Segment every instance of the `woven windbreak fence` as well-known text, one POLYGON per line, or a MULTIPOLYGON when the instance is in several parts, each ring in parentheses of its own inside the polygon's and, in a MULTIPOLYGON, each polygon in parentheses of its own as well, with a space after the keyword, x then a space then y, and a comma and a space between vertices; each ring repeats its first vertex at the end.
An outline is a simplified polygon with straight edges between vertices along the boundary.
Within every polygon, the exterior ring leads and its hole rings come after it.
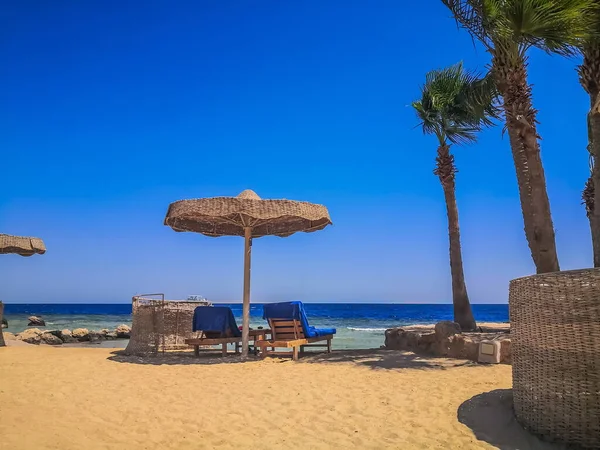
POLYGON ((0 347, 5 346, 5 343, 2 330, 2 324, 1 326, 2 321, 4 308, 4 304, 0 301, 0 347))
POLYGON ((534 432, 548 438, 589 448, 600 448, 600 268, 535 275, 510 281, 509 301, 512 342, 512 358, 514 405, 516 417, 522 425, 534 432))
POLYGON ((199 306, 210 306, 210 302, 204 301, 184 301, 160 300, 143 297, 134 297, 132 301, 132 327, 130 339, 124 353, 131 355, 144 355, 155 354, 169 350, 188 348, 183 341, 187 338, 192 337, 192 321, 195 308, 199 306))

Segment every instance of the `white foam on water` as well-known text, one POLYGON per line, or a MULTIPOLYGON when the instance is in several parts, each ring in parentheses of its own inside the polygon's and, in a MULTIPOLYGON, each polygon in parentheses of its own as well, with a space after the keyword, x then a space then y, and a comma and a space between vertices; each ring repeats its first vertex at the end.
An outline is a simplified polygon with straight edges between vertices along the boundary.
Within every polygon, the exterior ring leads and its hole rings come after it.
POLYGON ((372 328, 352 327, 347 327, 348 330, 355 331, 361 331, 372 332, 385 331, 388 329, 386 328, 372 328))

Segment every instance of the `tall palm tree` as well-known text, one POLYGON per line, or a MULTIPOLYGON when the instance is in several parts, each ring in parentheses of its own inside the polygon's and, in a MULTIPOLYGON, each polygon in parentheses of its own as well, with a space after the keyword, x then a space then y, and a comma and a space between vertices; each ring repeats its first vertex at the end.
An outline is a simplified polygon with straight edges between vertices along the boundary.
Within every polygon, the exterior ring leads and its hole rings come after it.
MULTIPOLYGON (((594 267, 600 267, 600 208, 594 208, 595 192, 595 186, 600 186, 600 140, 600 38, 592 35, 582 46, 583 62, 578 68, 579 78, 581 85, 588 94, 590 99, 590 109, 587 116, 588 134, 588 149, 590 161, 590 174, 582 194, 582 198, 586 208, 586 212, 589 219, 592 239, 594 267)), ((600 23, 600 14, 597 19, 600 23)))
POLYGON ((463 330, 474 330, 476 326, 468 296, 464 276, 460 236, 458 211, 456 199, 455 175, 457 171, 450 148, 452 144, 463 144, 475 142, 477 132, 484 127, 492 124, 491 118, 495 117, 496 110, 493 103, 495 91, 491 77, 479 78, 475 75, 464 70, 461 63, 445 69, 432 71, 427 74, 425 83, 421 90, 421 99, 412 103, 424 133, 435 135, 438 141, 435 174, 439 177, 444 193, 448 218, 454 321, 460 324, 463 330))
POLYGON ((505 118, 516 171, 525 231, 534 263, 538 273, 558 271, 559 267, 555 241, 555 237, 540 150, 536 116, 537 112, 532 106, 531 87, 527 78, 527 54, 529 49, 536 47, 551 53, 568 56, 576 53, 575 46, 587 36, 594 20, 595 0, 441 0, 451 11, 460 25, 468 30, 472 36, 483 44, 492 56, 492 72, 502 99, 505 118))

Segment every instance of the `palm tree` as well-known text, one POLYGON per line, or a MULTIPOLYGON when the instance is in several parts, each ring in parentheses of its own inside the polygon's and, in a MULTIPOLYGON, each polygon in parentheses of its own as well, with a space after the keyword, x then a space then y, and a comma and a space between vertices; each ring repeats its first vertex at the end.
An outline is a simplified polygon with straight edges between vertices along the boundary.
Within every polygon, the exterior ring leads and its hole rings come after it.
POLYGON ((600 186, 600 172, 597 168, 600 160, 600 37, 594 36, 586 40, 581 49, 583 56, 583 63, 578 67, 579 79, 582 86, 589 96, 590 100, 590 109, 587 116, 588 132, 588 148, 590 163, 590 174, 582 194, 582 198, 590 224, 593 250, 594 267, 600 267, 600 208, 594 209, 595 186, 600 186))
POLYGON ((473 37, 481 42, 492 56, 492 72, 502 99, 505 118, 516 171, 525 231, 534 263, 538 273, 558 271, 559 267, 555 241, 555 237, 540 150, 536 116, 538 112, 532 107, 531 88, 527 78, 527 53, 530 48, 536 47, 551 53, 568 56, 576 53, 575 46, 588 35, 594 20, 595 0, 441 0, 451 11, 460 25, 468 30, 473 37))
POLYGON ((462 144, 476 142, 476 133, 484 127, 492 124, 491 118, 496 117, 494 104, 495 90, 491 77, 480 78, 463 70, 462 64, 458 64, 445 69, 432 71, 427 74, 425 83, 421 90, 421 99, 412 104, 417 114, 424 134, 434 134, 438 140, 435 174, 439 177, 444 193, 447 211, 450 248, 450 260, 454 314, 454 321, 460 324, 462 330, 474 330, 476 326, 468 296, 464 277, 457 205, 455 187, 455 175, 457 171, 450 148, 451 144, 462 144))

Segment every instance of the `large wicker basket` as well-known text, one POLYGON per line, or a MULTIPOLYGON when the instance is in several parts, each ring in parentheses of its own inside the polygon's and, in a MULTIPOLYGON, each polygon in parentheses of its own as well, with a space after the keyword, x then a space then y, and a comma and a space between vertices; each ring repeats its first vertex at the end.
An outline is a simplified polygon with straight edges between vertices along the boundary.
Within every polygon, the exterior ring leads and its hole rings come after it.
POLYGON ((516 417, 522 425, 534 432, 550 439, 591 448, 600 448, 600 268, 537 275, 511 280, 509 298, 512 342, 514 404, 516 417))
POLYGON ((132 298, 132 326, 130 339, 124 353, 131 355, 142 355, 155 354, 169 350, 188 348, 184 341, 194 335, 192 331, 192 321, 195 308, 199 306, 211 306, 209 301, 184 301, 164 300, 163 294, 146 294, 146 296, 137 296, 132 298), (163 296, 160 300, 148 297, 153 295, 163 296))

